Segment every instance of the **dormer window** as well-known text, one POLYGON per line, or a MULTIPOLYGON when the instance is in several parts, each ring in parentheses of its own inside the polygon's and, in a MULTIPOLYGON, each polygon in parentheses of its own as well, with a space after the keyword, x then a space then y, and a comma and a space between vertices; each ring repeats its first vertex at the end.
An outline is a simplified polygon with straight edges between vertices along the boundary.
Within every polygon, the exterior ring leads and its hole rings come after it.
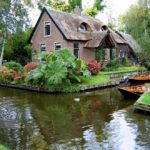
POLYGON ((78 29, 80 32, 83 32, 87 30, 86 27, 86 25, 85 24, 81 24, 78 29))
POLYGON ((50 22, 45 22, 45 36, 50 36, 51 34, 51 29, 50 22))
POLYGON ((82 22, 78 28, 79 33, 80 32, 84 32, 89 31, 87 32, 92 32, 92 30, 89 24, 85 22, 82 22))
POLYGON ((101 27, 101 31, 107 31, 108 29, 109 28, 105 25, 101 27))

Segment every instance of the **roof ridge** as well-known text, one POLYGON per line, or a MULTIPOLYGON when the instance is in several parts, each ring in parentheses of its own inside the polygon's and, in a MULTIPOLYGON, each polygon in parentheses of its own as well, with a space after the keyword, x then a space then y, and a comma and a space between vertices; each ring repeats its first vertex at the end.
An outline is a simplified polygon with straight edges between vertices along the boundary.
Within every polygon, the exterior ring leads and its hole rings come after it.
POLYGON ((84 15, 79 15, 72 12, 68 12, 52 9, 54 8, 49 8, 46 6, 43 7, 48 11, 51 11, 60 13, 64 14, 71 15, 79 17, 83 17, 84 18, 93 20, 98 21, 104 24, 106 23, 104 23, 99 19, 88 16, 84 15))

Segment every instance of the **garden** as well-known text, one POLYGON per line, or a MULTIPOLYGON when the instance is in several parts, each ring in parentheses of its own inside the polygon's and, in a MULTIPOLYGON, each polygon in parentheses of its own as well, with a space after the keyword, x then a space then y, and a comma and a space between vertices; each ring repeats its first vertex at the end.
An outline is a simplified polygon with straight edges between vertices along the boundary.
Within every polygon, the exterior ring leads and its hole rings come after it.
POLYGON ((87 63, 82 60, 76 59, 74 55, 67 49, 63 49, 53 54, 49 54, 46 52, 39 53, 34 58, 41 61, 31 62, 30 62, 24 66, 23 66, 19 63, 12 61, 4 63, 0 69, 0 83, 3 84, 22 85, 22 86, 52 91, 67 92, 75 92, 79 91, 81 86, 85 86, 99 84, 109 82, 110 80, 107 74, 111 73, 127 71, 134 71, 142 68, 134 67, 124 67, 120 68, 118 65, 117 67, 113 64, 113 62, 111 66, 111 61, 106 65, 104 69, 103 68, 103 64, 102 62, 98 62, 95 60, 93 60, 88 63, 87 63))

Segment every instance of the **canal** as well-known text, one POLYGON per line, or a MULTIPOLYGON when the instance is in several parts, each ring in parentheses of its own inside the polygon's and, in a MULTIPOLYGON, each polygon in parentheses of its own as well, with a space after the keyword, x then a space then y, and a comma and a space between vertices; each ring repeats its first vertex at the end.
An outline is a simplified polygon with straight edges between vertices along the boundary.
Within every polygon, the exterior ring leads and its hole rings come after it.
POLYGON ((123 98, 116 88, 112 88, 103 90, 99 90, 90 92, 73 94, 62 94, 54 95, 34 93, 30 92, 6 88, 0 88, 0 145, 3 145, 11 150, 48 150, 46 149, 55 150, 129 150, 150 150, 150 116, 134 113, 133 112, 132 104, 136 101, 131 99, 123 99, 123 98))

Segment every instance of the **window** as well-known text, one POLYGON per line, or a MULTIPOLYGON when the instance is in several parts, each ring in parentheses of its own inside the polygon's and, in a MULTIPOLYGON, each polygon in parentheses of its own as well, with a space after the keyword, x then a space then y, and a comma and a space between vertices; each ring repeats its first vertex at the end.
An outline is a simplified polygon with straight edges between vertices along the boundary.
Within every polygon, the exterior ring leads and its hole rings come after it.
POLYGON ((45 22, 45 36, 47 36, 51 35, 51 29, 50 22, 45 22))
POLYGON ((104 25, 104 26, 101 27, 101 31, 107 31, 108 29, 108 27, 104 25))
POLYGON ((120 58, 124 58, 125 56, 125 52, 122 50, 120 50, 119 55, 120 58))
POLYGON ((77 59, 79 56, 79 42, 75 42, 74 45, 74 54, 77 59))
POLYGON ((42 51, 46 51, 46 44, 40 44, 40 49, 41 53, 42 51))
POLYGON ((61 48, 61 44, 59 43, 55 43, 55 50, 60 50, 61 48))
POLYGON ((86 27, 86 25, 85 24, 81 24, 78 29, 78 30, 82 32, 87 30, 86 27))

